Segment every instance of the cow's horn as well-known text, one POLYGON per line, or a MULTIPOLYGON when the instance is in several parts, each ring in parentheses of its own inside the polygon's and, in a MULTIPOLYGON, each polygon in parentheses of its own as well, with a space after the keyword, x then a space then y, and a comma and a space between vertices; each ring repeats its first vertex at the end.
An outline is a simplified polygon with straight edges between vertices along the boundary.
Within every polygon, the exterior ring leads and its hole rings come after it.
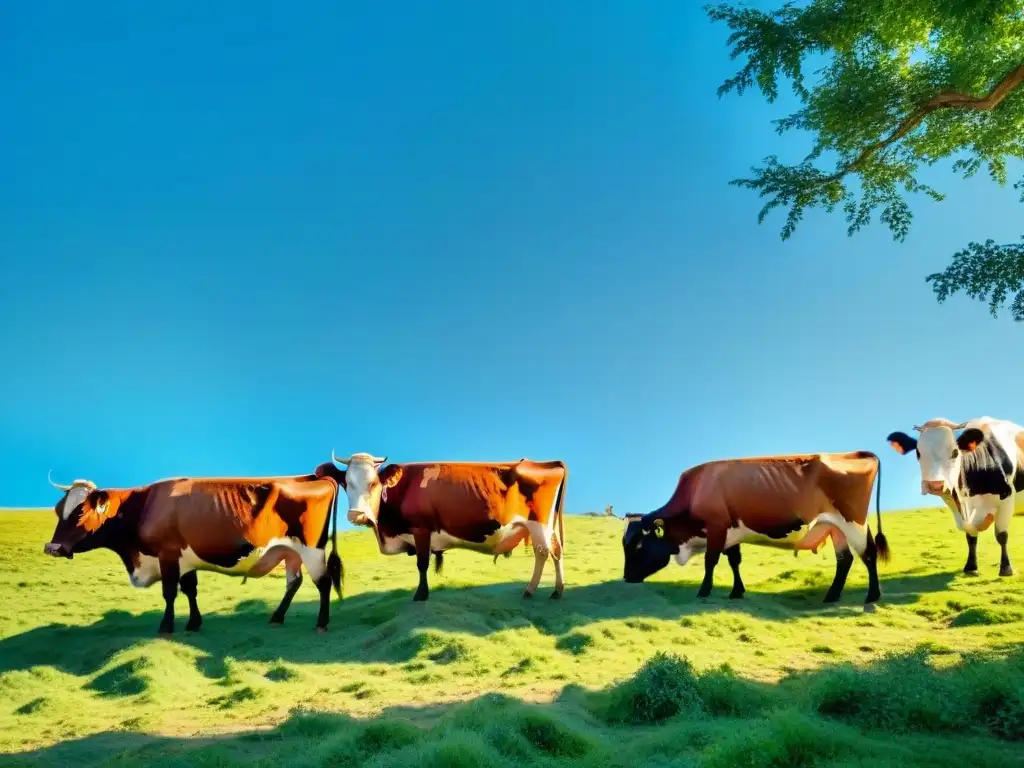
POLYGON ((350 459, 343 459, 336 456, 332 448, 331 456, 334 461, 340 464, 347 466, 349 465, 350 459))
POLYGON ((373 463, 379 464, 383 464, 387 459, 387 455, 382 458, 378 458, 374 457, 371 456, 373 463))
POLYGON ((52 470, 48 470, 47 478, 49 483, 54 487, 65 492, 70 490, 74 486, 70 485, 62 485, 54 482, 51 478, 51 474, 52 470))

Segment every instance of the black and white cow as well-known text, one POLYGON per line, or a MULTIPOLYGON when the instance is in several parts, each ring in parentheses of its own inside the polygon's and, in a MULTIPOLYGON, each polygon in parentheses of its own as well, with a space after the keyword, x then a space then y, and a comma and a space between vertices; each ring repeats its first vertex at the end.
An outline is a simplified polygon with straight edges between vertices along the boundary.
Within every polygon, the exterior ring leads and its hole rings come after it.
POLYGON ((958 529, 965 532, 968 546, 968 558, 963 570, 966 574, 977 574, 976 537, 994 523, 995 537, 1001 548, 1000 576, 1014 575, 1008 552, 1008 528, 1015 509, 1016 494, 1024 490, 1024 428, 1012 422, 985 416, 957 424, 944 419, 933 419, 913 428, 920 434, 917 439, 898 431, 888 435, 887 440, 902 456, 915 451, 921 467, 921 494, 939 496, 952 512, 958 529))

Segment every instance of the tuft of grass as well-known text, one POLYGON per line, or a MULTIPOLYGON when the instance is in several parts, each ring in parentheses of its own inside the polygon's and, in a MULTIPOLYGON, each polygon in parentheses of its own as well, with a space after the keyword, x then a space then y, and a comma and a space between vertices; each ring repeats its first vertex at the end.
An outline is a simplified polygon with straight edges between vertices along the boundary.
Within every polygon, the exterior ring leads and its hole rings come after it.
POLYGON ((1024 693, 1024 651, 1019 650, 1006 659, 997 661, 971 657, 963 664, 947 670, 937 670, 929 663, 926 648, 919 648, 911 652, 891 655, 870 669, 841 665, 818 673, 807 687, 812 710, 822 715, 874 730, 898 734, 939 732, 960 733, 975 728, 981 736, 987 732, 999 738, 1018 739, 1024 727, 1020 718, 1022 697, 1024 693))
POLYGON ((617 687, 607 699, 603 707, 602 717, 609 723, 644 724, 657 723, 681 714, 691 717, 701 717, 704 713, 704 704, 698 689, 697 680, 690 662, 674 654, 659 651, 645 663, 631 680, 617 687))
POLYGON ((555 641, 555 648, 569 653, 573 655, 582 655, 593 643, 593 637, 584 633, 574 632, 566 635, 555 641))
POLYGON ((987 607, 971 607, 961 612, 949 622, 949 627, 984 626, 1020 622, 1024 617, 1023 612, 987 607))

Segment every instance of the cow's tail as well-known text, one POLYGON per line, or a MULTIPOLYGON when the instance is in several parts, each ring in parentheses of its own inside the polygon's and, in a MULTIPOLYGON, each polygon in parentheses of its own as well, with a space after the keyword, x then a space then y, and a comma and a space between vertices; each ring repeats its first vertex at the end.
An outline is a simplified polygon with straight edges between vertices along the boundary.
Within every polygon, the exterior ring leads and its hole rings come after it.
POLYGON ((562 464, 563 476, 556 498, 555 507, 555 511, 558 528, 558 536, 559 548, 558 559, 561 560, 564 554, 565 539, 564 536, 564 494, 568 476, 568 470, 565 464, 562 464))
POLYGON ((327 524, 331 526, 331 544, 332 550, 327 559, 327 570, 338 597, 342 599, 342 590, 344 575, 344 566, 339 554, 337 540, 337 510, 338 498, 341 492, 341 486, 336 482, 336 488, 333 499, 331 514, 327 524))
POLYGON ((880 512, 881 476, 881 461, 876 455, 875 457, 878 462, 878 469, 876 481, 876 510, 877 536, 875 540, 878 559, 884 562, 888 562, 891 557, 891 551, 887 539, 883 533, 880 512))

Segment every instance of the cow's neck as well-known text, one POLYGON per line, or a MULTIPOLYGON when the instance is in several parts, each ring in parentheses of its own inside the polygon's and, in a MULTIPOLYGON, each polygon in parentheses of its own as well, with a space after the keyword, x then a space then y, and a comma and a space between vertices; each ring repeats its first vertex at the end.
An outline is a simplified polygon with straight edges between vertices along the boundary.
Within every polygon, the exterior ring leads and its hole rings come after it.
POLYGON ((645 516, 649 519, 669 519, 683 515, 689 510, 695 483, 695 472, 691 469, 682 474, 672 495, 664 505, 645 516))
POLYGON ((84 539, 75 549, 79 552, 83 552, 99 548, 105 548, 114 552, 124 559, 125 554, 139 549, 138 528, 146 494, 132 491, 124 494, 115 516, 106 521, 84 539))

